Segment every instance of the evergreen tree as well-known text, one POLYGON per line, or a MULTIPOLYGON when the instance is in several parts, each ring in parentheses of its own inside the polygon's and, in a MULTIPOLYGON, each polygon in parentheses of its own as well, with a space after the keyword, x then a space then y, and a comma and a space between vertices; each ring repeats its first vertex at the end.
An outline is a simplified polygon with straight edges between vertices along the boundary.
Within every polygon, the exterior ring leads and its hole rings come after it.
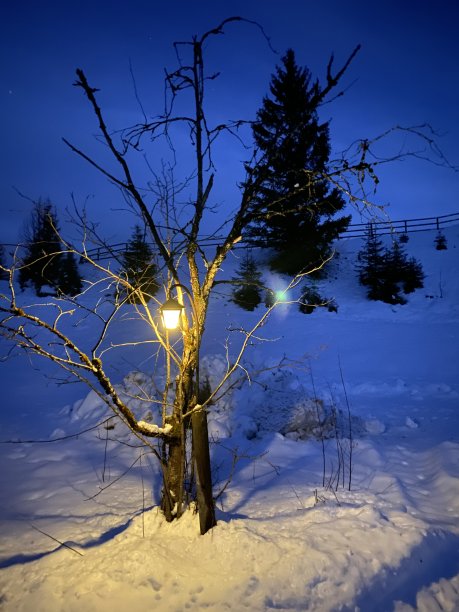
POLYGON ((445 235, 440 231, 439 231, 435 239, 435 246, 436 250, 447 250, 447 241, 445 235))
POLYGON ((306 268, 318 266, 330 255, 332 242, 348 225, 350 217, 333 218, 335 214, 344 207, 345 203, 338 189, 330 189, 328 182, 319 178, 327 169, 330 153, 328 122, 320 123, 317 114, 321 90, 317 81, 312 84, 309 69, 298 67, 293 50, 288 50, 271 81, 270 89, 271 97, 265 97, 253 128, 254 141, 264 159, 257 171, 256 179, 261 180, 261 188, 254 198, 255 221, 249 229, 249 236, 254 244, 274 249, 276 253, 271 262, 271 267, 280 272, 294 274, 306 268))
POLYGON ((385 284, 386 253, 382 243, 378 237, 374 225, 370 223, 367 228, 364 248, 358 253, 358 276, 360 284, 367 287, 367 297, 372 300, 381 300, 385 301, 389 289, 385 284))
POLYGON ((411 256, 407 263, 405 275, 403 281, 403 291, 407 294, 414 292, 417 288, 423 288, 424 284, 424 279, 425 277, 421 263, 411 256))
POLYGON ((385 259, 382 275, 382 300, 388 303, 395 304, 405 304, 406 300, 401 294, 403 284, 408 272, 408 264, 406 252, 399 240, 394 239, 390 250, 386 250, 385 259))
POLYGON ((59 276, 58 288, 61 293, 68 296, 74 296, 80 293, 83 287, 82 280, 74 255, 70 251, 61 257, 61 266, 59 276))
POLYGON ((61 254, 61 246, 59 238, 59 228, 55 209, 49 200, 44 201, 40 200, 34 204, 29 223, 25 231, 25 254, 22 260, 19 272, 19 282, 21 289, 30 284, 33 286, 37 295, 42 295, 42 288, 47 285, 54 288, 58 287, 60 278, 61 254))
POLYGON ((145 241, 145 235, 140 226, 136 225, 131 238, 123 255, 123 270, 126 275, 129 282, 134 289, 129 294, 128 298, 131 303, 140 303, 140 296, 138 291, 141 291, 144 299, 148 302, 151 297, 155 295, 159 288, 157 277, 158 273, 158 268, 155 261, 153 251, 149 244, 145 241))
POLYGON ((232 296, 232 301, 241 308, 248 311, 253 311, 259 305, 262 300, 262 291, 261 274, 257 269, 256 263, 249 252, 247 252, 237 271, 237 277, 233 277, 233 282, 237 287, 233 289, 232 296))
POLYGON ((370 224, 367 232, 365 246, 358 255, 359 263, 358 272, 360 284, 367 286, 367 297, 372 300, 378 300, 392 304, 405 304, 407 300, 401 293, 407 294, 423 286, 424 275, 421 264, 414 258, 408 258, 403 246, 399 240, 394 240, 391 249, 384 249, 376 234, 374 227, 370 224))
POLYGON ((403 291, 405 294, 412 293, 415 289, 423 287, 424 274, 421 264, 413 257, 409 258, 399 240, 394 240, 391 250, 387 254, 387 260, 386 277, 390 282, 398 287, 399 291, 403 291))

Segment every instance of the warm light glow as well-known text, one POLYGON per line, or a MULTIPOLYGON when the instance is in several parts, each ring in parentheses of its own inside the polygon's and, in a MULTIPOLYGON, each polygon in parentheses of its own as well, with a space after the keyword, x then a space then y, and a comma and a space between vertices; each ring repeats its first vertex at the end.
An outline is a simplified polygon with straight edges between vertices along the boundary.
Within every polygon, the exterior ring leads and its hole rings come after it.
POLYGON ((162 312, 163 320, 164 325, 166 329, 172 330, 177 328, 179 323, 180 314, 180 310, 172 310, 162 312))
POLYGON ((169 298, 161 307, 160 309, 164 325, 166 329, 171 330, 175 329, 179 326, 180 316, 183 306, 175 299, 169 298))

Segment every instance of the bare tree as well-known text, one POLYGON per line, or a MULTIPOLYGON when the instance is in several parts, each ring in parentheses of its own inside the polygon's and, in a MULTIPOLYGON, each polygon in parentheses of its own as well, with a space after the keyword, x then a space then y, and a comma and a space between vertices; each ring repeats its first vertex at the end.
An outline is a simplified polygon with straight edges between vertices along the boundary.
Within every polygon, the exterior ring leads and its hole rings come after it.
MULTIPOLYGON (((75 85, 84 93, 97 119, 100 138, 113 157, 115 170, 110 169, 64 138, 66 144, 119 188, 128 206, 138 214, 156 247, 164 294, 148 296, 130 283, 128 278, 92 257, 87 245, 95 238, 94 228, 78 213, 83 232, 80 246, 70 243, 60 236, 63 252, 73 253, 92 266, 93 273, 79 296, 50 298, 46 303, 46 315, 42 315, 44 303, 22 305, 15 292, 15 275, 20 264, 2 268, 9 276, 9 290, 0 296, 1 332, 20 347, 49 359, 93 388, 144 447, 158 458, 163 475, 162 508, 168 521, 181 517, 187 502, 186 484, 192 477, 196 484, 201 533, 205 533, 216 524, 213 495, 207 424, 207 413, 214 399, 223 392, 229 380, 239 370, 244 351, 277 304, 275 299, 251 329, 239 330, 241 339, 233 358, 228 355, 226 373, 203 401, 199 402, 199 356, 211 294, 220 280, 222 263, 242 238, 244 230, 259 216, 255 197, 265 177, 266 155, 275 155, 274 151, 259 153, 255 150, 245 165, 246 176, 240 187, 240 199, 219 230, 224 236, 215 239, 218 244, 211 254, 199 242, 205 213, 211 210, 211 194, 214 182, 212 147, 222 133, 236 134, 243 122, 235 121, 210 127, 205 110, 205 93, 207 81, 217 76, 205 74, 204 47, 214 37, 221 35, 229 23, 242 21, 241 17, 230 17, 213 30, 184 43, 175 43, 179 68, 166 73, 167 104, 164 113, 151 121, 146 120, 119 133, 113 133, 107 124, 96 94, 98 90, 90 84, 83 70, 78 69, 75 85), (161 405, 161 422, 151 423, 139 418, 116 388, 107 357, 118 345, 111 335, 125 305, 127 295, 136 297, 129 306, 153 331, 154 337, 148 342, 157 355, 164 355, 165 375, 161 397, 154 400, 161 405), (175 124, 187 125, 193 147, 195 167, 192 176, 195 192, 183 216, 173 201, 174 183, 157 177, 155 184, 146 187, 135 177, 128 160, 134 152, 141 152, 145 142, 163 137, 171 143, 175 124), (181 306, 181 342, 171 342, 168 331, 162 327, 158 310, 163 300, 175 298, 181 306), (78 316, 95 318, 99 334, 89 348, 78 334, 79 327, 68 324, 78 316), (191 109, 189 114, 175 113, 177 97, 191 92, 191 109)), ((329 181, 357 205, 367 207, 366 182, 376 183, 375 167, 384 161, 372 156, 372 141, 364 140, 334 162, 326 175, 317 176, 307 171, 303 188, 308 189, 317 181, 329 181)), ((328 64, 325 83, 318 94, 322 102, 333 92, 357 52, 358 47, 335 74, 332 59, 328 64)), ((286 291, 295 287, 310 270, 305 270, 291 281, 286 291)), ((412 128, 423 136, 423 129, 412 128)), ((405 154, 398 152, 395 159, 405 154)))

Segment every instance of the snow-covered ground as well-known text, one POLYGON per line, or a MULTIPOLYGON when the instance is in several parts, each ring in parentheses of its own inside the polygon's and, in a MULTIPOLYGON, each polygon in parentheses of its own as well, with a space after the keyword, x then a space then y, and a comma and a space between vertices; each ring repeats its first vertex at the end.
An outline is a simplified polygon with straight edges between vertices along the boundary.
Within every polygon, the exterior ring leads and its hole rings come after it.
MULTIPOLYGON (((40 443, 1 443, 1 494, 0 609, 7 611, 80 611, 289 610, 434 611, 459 609, 459 226, 445 230, 449 249, 436 251, 433 231, 410 235, 406 250, 422 262, 426 276, 425 287, 410 296, 406 306, 367 302, 354 274, 355 256, 361 245, 359 238, 341 242, 330 279, 322 283, 322 292, 338 301, 338 313, 323 310, 304 316, 293 306, 281 306, 261 332, 268 340, 250 348, 246 361, 255 370, 267 366, 274 368, 230 394, 210 417, 216 494, 224 486, 235 453, 239 456, 229 485, 218 500, 218 527, 201 537, 196 516, 191 511, 175 523, 166 524, 157 509, 159 478, 155 463, 135 449, 109 441, 107 429, 99 428, 70 439, 48 442, 92 427, 105 415, 101 400, 78 384, 55 386, 49 366, 20 354, 0 364, 1 390, 1 440, 44 440, 40 443), (307 408, 316 405, 314 398, 341 411, 342 431, 338 439, 302 439, 301 418, 307 408), (284 356, 296 363, 284 371, 273 367, 284 356), (352 419, 352 472, 350 476, 349 406, 352 419)), ((246 314, 221 298, 213 302, 203 352, 203 366, 211 381, 223 364, 225 328, 254 320, 264 309, 246 314)), ((124 379, 127 393, 154 368, 146 352, 136 357, 129 352, 112 365, 119 370, 118 382, 137 366, 144 374, 124 379)), ((129 332, 139 338, 147 331, 131 321, 129 332)))

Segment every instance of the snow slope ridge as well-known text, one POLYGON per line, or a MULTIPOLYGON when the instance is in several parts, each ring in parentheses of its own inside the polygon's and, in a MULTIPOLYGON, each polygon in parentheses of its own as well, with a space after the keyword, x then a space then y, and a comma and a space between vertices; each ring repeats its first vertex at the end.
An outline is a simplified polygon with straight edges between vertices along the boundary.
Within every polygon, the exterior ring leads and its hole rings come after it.
MULTIPOLYGON (((446 229, 447 251, 434 250, 435 231, 410 235, 407 252, 421 261, 426 275, 425 287, 410 295, 404 307, 368 302, 355 277, 355 257, 362 244, 358 239, 339 242, 334 275, 320 283, 324 293, 338 302, 338 313, 320 311, 304 316, 293 306, 281 308, 262 332, 271 342, 252 345, 246 357, 255 370, 276 364, 284 355, 298 362, 296 368, 266 372, 231 392, 210 414, 216 494, 232 479, 218 501, 218 527, 200 537, 197 517, 191 510, 179 521, 167 525, 156 508, 161 477, 156 464, 128 445, 112 442, 113 431, 104 426, 106 407, 99 397, 74 386, 55 388, 19 357, 0 365, 5 398, 1 407, 2 439, 43 439, 43 443, 1 444, 0 608, 6 612, 115 611, 251 610, 396 612, 459 610, 459 275, 459 226, 446 229), (347 413, 346 396, 353 419, 352 460, 349 433, 342 429, 343 464, 339 469, 336 440, 291 435, 303 427, 305 414, 319 402, 347 413), (77 439, 66 435, 85 430, 77 439), (234 453, 238 458, 231 473, 234 453)), ((225 366, 224 348, 229 326, 249 325, 263 310, 247 314, 219 296, 212 306, 203 349, 202 371, 211 381, 225 366)), ((153 408, 133 397, 139 384, 149 384, 147 355, 139 356, 139 372, 131 373, 134 357, 129 353, 112 365, 119 374, 118 384, 140 418, 156 423, 153 408)), ((145 330, 131 322, 129 329, 120 321, 119 337, 144 337, 145 330)))

